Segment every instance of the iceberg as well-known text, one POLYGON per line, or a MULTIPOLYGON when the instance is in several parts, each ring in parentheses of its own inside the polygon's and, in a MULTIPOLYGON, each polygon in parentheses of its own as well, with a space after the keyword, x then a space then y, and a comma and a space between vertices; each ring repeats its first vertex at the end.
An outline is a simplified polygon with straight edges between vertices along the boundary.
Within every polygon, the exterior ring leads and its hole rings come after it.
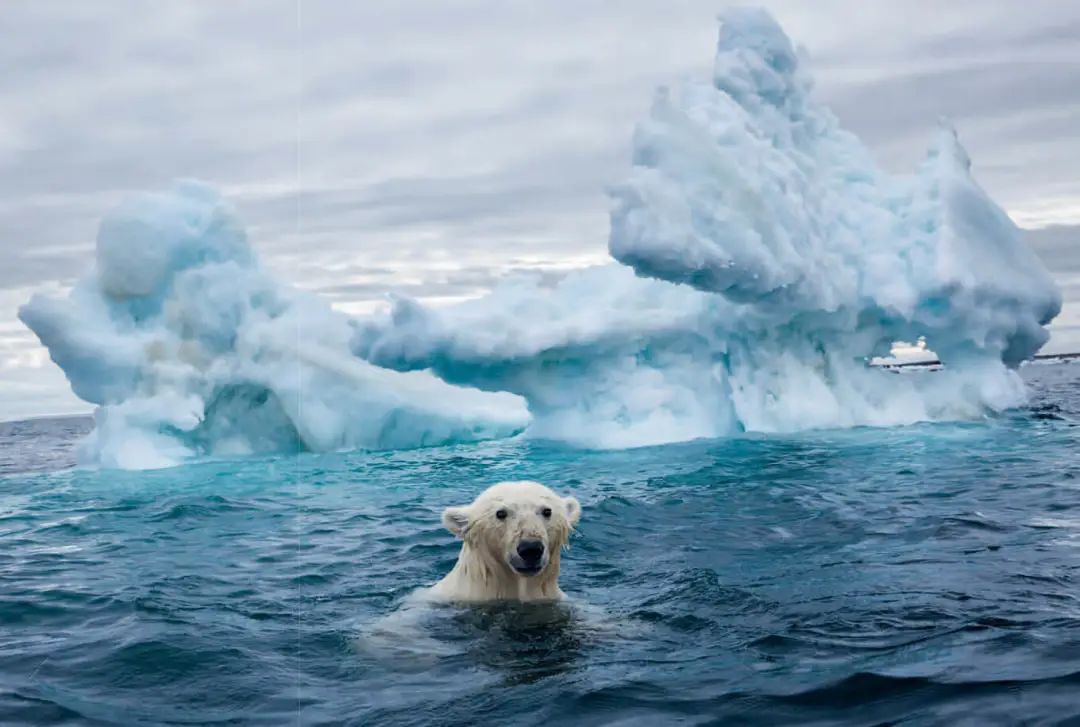
POLYGON ((517 397, 459 389, 423 373, 404 374, 378 368, 349 354, 350 320, 315 297, 282 285, 259 267, 236 215, 212 188, 196 182, 179 182, 168 192, 136 195, 103 218, 97 239, 95 268, 62 300, 36 296, 19 310, 20 319, 34 331, 67 376, 76 395, 96 406, 94 431, 81 447, 80 460, 88 464, 135 469, 169 466, 193 457, 351 448, 403 448, 506 437, 524 430, 529 416, 517 397))
POLYGON ((98 236, 96 266, 63 301, 36 297, 19 311, 84 400, 98 405, 95 431, 84 445, 85 460, 124 468, 168 465, 192 456, 348 448, 396 448, 525 435, 590 447, 629 447, 748 432, 790 432, 813 428, 891 425, 982 416, 1023 403, 1024 386, 1015 368, 1047 342, 1047 324, 1060 312, 1061 294, 1007 215, 973 180, 970 160, 952 128, 942 123, 922 164, 911 175, 889 175, 877 167, 869 151, 815 98, 805 59, 765 10, 733 9, 723 14, 712 77, 658 90, 650 114, 635 130, 630 175, 611 190, 610 264, 573 271, 557 280, 519 275, 503 280, 486 297, 440 308, 399 297, 386 313, 356 320, 336 313, 317 298, 282 285, 260 268, 235 216, 214 190, 188 181, 165 193, 140 195, 105 217, 98 236), (925 341, 946 366, 940 373, 908 376, 869 365, 898 341, 925 341))
POLYGON ((878 169, 866 147, 812 96, 812 82, 791 42, 765 10, 735 8, 723 14, 712 78, 658 91, 649 117, 636 128, 630 177, 613 188, 609 251, 617 263, 571 274, 550 289, 537 281, 508 280, 486 299, 434 310, 403 299, 388 316, 358 324, 352 350, 372 363, 400 370, 430 369, 448 382, 522 395, 533 417, 529 433, 596 447, 636 446, 749 431, 788 432, 811 428, 909 424, 919 421, 976 417, 1023 403, 1024 388, 1015 368, 1048 340, 1046 326, 1060 311, 1061 296, 1045 267, 1024 244, 1015 225, 973 180, 968 157, 952 128, 943 122, 922 165, 910 176, 891 176, 878 169), (869 366, 870 359, 887 354, 895 341, 925 340, 947 366, 944 372, 924 377, 901 376, 869 366))

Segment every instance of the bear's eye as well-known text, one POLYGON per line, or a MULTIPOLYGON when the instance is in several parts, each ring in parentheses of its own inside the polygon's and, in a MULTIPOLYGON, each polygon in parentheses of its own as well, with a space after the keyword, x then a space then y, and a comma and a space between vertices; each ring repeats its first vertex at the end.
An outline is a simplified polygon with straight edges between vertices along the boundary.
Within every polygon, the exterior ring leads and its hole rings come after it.
POLYGON ((508 514, 506 508, 500 508, 495 514, 497 519, 501 520, 505 520, 508 514))
POLYGON ((550 518, 552 514, 552 512, 551 508, 547 507, 546 507, 542 509, 542 514, 544 518, 550 518))

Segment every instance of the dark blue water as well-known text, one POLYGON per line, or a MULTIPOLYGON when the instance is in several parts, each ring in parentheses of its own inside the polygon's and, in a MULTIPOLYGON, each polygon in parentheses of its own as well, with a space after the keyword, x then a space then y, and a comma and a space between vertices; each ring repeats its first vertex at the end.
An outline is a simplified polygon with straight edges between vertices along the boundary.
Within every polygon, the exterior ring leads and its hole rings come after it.
POLYGON ((25 449, 25 470, 65 465, 78 425, 39 421, 0 433, 6 475, 0 478, 0 722, 7 724, 745 724, 1080 724, 1080 366, 1027 368, 1033 389, 1031 406, 985 422, 737 439, 617 452, 586 452, 519 442, 368 455, 359 453, 208 463, 149 473, 76 471, 14 475, 25 449), (435 581, 452 566, 458 547, 438 522, 442 507, 467 502, 488 483, 526 476, 580 497, 585 513, 564 564, 562 583, 572 604, 434 609, 417 626, 420 654, 372 650, 363 636, 414 588, 435 581))

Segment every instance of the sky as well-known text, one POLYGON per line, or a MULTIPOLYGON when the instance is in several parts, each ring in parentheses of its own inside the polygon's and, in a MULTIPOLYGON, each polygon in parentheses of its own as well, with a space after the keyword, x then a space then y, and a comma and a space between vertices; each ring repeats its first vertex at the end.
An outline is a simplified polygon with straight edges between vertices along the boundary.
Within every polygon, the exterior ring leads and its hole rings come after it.
MULTIPOLYGON (((108 0, 7 0, 0 14, 0 254, 0 420, 90 410, 70 393, 63 376, 15 314, 32 293, 61 294, 92 266, 95 233, 101 215, 132 191, 165 189, 174 178, 194 177, 217 185, 239 211, 262 262, 286 281, 325 296, 336 308, 362 316, 383 304, 390 290, 438 304, 482 295, 498 277, 514 269, 563 270, 606 260, 609 202, 604 188, 626 175, 633 125, 647 113, 655 87, 710 72, 720 9, 718 0, 383 1, 293 0, 108 0)), ((970 153, 978 180, 1019 224, 1062 286, 1066 301, 1047 351, 1080 350, 1080 4, 1070 0, 846 0, 762 2, 809 55, 819 95, 891 171, 910 171, 921 160, 939 117, 951 118, 970 153)))

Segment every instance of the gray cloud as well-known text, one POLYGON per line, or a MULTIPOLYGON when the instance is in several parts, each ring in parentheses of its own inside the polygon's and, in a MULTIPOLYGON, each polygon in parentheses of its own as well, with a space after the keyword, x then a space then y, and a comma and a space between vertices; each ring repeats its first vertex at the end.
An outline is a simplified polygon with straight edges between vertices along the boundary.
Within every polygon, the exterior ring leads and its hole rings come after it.
MULTIPOLYGON (((236 204, 264 261, 284 278, 341 302, 372 300, 394 287, 421 297, 471 295, 489 288, 496 276, 516 268, 556 270, 603 256, 607 231, 605 186, 625 173, 632 124, 647 111, 654 87, 689 74, 709 74, 719 2, 714 0, 463 3, 311 0, 233 0, 229 3, 53 0, 10 4, 0 16, 0 99, 0 335, 15 330, 15 297, 74 279, 90 265, 97 219, 129 191, 161 188, 177 177, 199 177, 219 185, 236 204)), ((866 140, 890 169, 909 169, 921 158, 938 115, 955 119, 983 183, 1006 206, 1037 222, 1043 206, 1080 205, 1080 142, 1073 128, 1080 101, 1080 5, 1052 0, 867 3, 765 1, 796 40, 809 48, 820 93, 846 124, 866 140)), ((20 387, 57 386, 56 377, 19 359, 24 367, 4 375, 20 387)), ((1067 244, 1045 242, 1051 268, 1075 259, 1067 244)), ((31 342, 21 339, 1 352, 10 361, 31 342)))
POLYGON ((1025 231, 1025 237, 1034 250, 1052 272, 1061 289, 1065 304, 1062 312, 1051 326, 1052 339, 1045 350, 1049 352, 1080 352, 1080 265, 1080 225, 1072 226, 1053 226, 1038 230, 1025 231))
POLYGON ((1080 275, 1080 226, 1051 226, 1042 229, 1025 231, 1025 238, 1047 267, 1060 276, 1080 275))

